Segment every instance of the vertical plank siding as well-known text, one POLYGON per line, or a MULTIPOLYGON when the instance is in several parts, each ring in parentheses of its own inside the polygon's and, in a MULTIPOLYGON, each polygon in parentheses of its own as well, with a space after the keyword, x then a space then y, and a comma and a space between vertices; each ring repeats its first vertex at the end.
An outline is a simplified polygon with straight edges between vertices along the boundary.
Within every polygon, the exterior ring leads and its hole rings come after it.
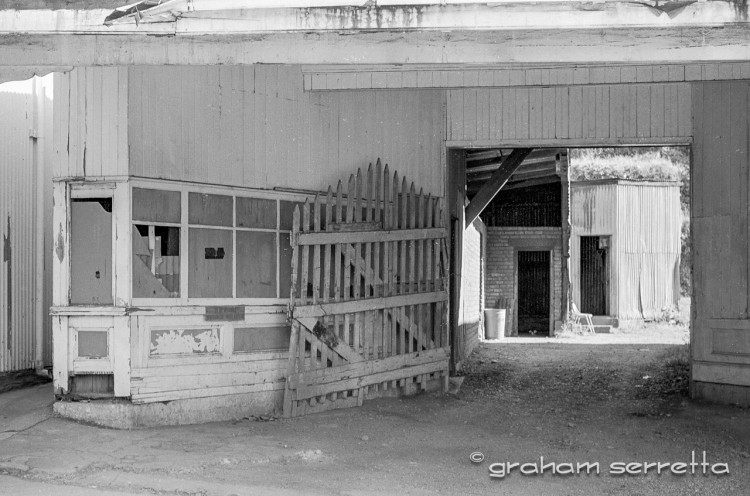
POLYGON ((129 102, 128 141, 131 152, 130 173, 135 176, 173 179, 272 189, 276 187, 321 190, 358 167, 366 168, 374 157, 381 157, 384 162, 399 164, 399 170, 409 176, 418 177, 425 190, 441 196, 443 188, 441 150, 444 133, 443 92, 439 90, 403 91, 363 91, 316 93, 304 92, 301 68, 294 66, 257 66, 155 67, 129 67, 129 102))
POLYGON ((55 177, 75 177, 124 176, 128 174, 127 120, 128 116, 127 69, 116 67, 79 67, 68 73, 54 75, 55 96, 54 101, 54 134, 53 141, 55 177))
MULTIPOLYGON (((693 287, 693 325, 691 330, 692 378, 698 382, 750 386, 750 348, 747 334, 750 330, 748 300, 748 207, 748 144, 750 140, 750 128, 748 121, 750 106, 750 84, 746 81, 717 82, 696 83, 693 95, 693 103, 695 108, 692 191, 693 287)), ((721 394, 711 393, 711 398, 720 398, 721 394)), ((706 390, 696 387, 693 392, 706 390)), ((739 401, 747 405, 747 398, 739 401)))
MULTIPOLYGON (((36 357, 36 332, 39 326, 43 327, 43 358, 46 364, 51 364, 51 322, 47 314, 51 299, 50 271, 45 271, 44 286, 38 287, 36 277, 39 253, 36 244, 36 236, 40 229, 46 233, 51 222, 51 198, 39 198, 37 183, 43 181, 45 193, 51 190, 50 152, 48 148, 51 125, 44 118, 52 116, 52 88, 49 82, 36 79, 10 85, 0 85, 0 198, 0 373, 34 368, 36 357), (42 298, 43 317, 40 323, 34 304, 38 298, 42 298), (43 209, 44 225, 38 225, 36 209, 43 209), (43 177, 38 177, 37 160, 44 161, 43 177), (32 92, 36 84, 36 95, 32 92)), ((46 253, 50 253, 49 236, 45 236, 46 253)), ((45 263, 49 263, 49 257, 45 256, 45 263)))
POLYGON ((568 139, 665 138, 690 136, 692 119, 691 88, 690 83, 666 83, 662 84, 570 86, 543 88, 483 88, 447 90, 448 117, 447 124, 447 141, 533 140, 568 139))

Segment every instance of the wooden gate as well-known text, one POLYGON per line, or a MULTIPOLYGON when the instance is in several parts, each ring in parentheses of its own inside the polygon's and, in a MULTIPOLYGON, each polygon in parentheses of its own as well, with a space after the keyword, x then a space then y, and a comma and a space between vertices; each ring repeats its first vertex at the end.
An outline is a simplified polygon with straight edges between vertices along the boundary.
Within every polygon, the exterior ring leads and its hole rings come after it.
POLYGON ((400 184, 397 171, 391 178, 387 164, 384 169, 379 160, 374 168, 371 164, 364 176, 360 170, 350 177, 346 195, 339 181, 335 195, 330 186, 326 197, 319 196, 295 209, 292 236, 292 285, 290 305, 291 333, 288 375, 284 400, 284 415, 288 417, 332 409, 361 405, 365 398, 386 394, 392 390, 406 394, 427 386, 428 381, 438 379, 442 389, 447 387, 450 348, 447 323, 447 287, 446 230, 440 199, 416 191, 413 183, 408 187, 404 177, 400 184))

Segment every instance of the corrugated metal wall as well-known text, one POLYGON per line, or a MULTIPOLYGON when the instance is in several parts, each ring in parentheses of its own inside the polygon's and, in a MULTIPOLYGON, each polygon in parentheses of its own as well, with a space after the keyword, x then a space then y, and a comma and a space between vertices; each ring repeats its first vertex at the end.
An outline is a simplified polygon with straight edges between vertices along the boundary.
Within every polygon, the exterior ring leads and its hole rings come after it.
MULTIPOLYGON (((38 325, 43 325, 43 359, 46 365, 51 365, 51 323, 48 313, 51 297, 51 270, 44 271, 43 288, 38 288, 37 280, 38 256, 36 233, 38 229, 51 232, 51 196, 50 151, 47 139, 51 132, 51 79, 0 85, 0 208, 0 322, 0 373, 35 368, 36 330, 38 325), (42 297, 43 321, 39 323, 35 309, 36 299, 42 297), (37 225, 37 208, 44 209, 44 226, 37 225), (39 179, 35 160, 44 160, 45 167, 39 179), (44 183, 43 197, 39 198, 37 179, 44 183), (36 142, 31 138, 32 134, 37 136, 36 142)), ((51 262, 49 236, 45 236, 45 269, 51 262)))
MULTIPOLYGON (((571 183, 570 196, 571 206, 570 210, 571 224, 570 255, 570 285, 572 302, 581 308, 581 272, 580 261, 581 257, 580 236, 598 236, 607 235, 611 236, 610 258, 609 263, 611 268, 618 264, 618 257, 616 246, 618 241, 615 232, 617 213, 617 186, 612 183, 597 184, 593 183, 571 183)), ((617 315, 619 310, 617 301, 614 297, 613 288, 617 285, 618 275, 611 270, 609 282, 610 293, 609 298, 611 315, 617 315)))
POLYGON ((439 90, 405 91, 364 91, 311 93, 303 91, 303 74, 298 66, 231 66, 133 67, 129 69, 129 122, 130 170, 132 175, 264 188, 282 187, 320 190, 379 158, 434 195, 442 195, 444 187, 442 149, 445 130, 444 92, 439 90))
POLYGON ((571 284, 573 301, 581 308, 580 236, 592 236, 611 235, 611 246, 609 251, 610 281, 609 294, 610 314, 621 319, 653 318, 659 316, 663 307, 677 304, 679 299, 679 278, 680 236, 682 219, 679 188, 677 184, 621 182, 599 183, 574 183, 572 188, 571 207, 572 230, 571 249, 571 284))

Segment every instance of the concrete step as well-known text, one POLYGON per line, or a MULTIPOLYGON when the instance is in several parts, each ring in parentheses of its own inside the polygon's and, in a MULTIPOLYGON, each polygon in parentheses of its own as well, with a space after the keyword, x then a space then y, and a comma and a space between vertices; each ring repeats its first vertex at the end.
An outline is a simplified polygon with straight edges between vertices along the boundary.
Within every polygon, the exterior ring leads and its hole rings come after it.
POLYGON ((594 328, 595 333, 612 333, 612 326, 608 325, 596 325, 595 323, 594 328))

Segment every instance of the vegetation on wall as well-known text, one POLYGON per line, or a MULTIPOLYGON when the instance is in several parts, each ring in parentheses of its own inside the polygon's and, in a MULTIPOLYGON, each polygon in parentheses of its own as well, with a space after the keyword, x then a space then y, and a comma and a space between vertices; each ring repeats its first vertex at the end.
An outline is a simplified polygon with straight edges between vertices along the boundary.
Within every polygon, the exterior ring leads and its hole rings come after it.
POLYGON ((680 275, 681 291, 683 295, 689 295, 691 288, 691 256, 690 227, 690 152, 688 147, 622 147, 618 148, 590 148, 569 150, 570 168, 570 180, 581 181, 601 179, 619 179, 661 181, 676 181, 680 183, 680 194, 683 218, 681 237, 681 256, 680 275))

